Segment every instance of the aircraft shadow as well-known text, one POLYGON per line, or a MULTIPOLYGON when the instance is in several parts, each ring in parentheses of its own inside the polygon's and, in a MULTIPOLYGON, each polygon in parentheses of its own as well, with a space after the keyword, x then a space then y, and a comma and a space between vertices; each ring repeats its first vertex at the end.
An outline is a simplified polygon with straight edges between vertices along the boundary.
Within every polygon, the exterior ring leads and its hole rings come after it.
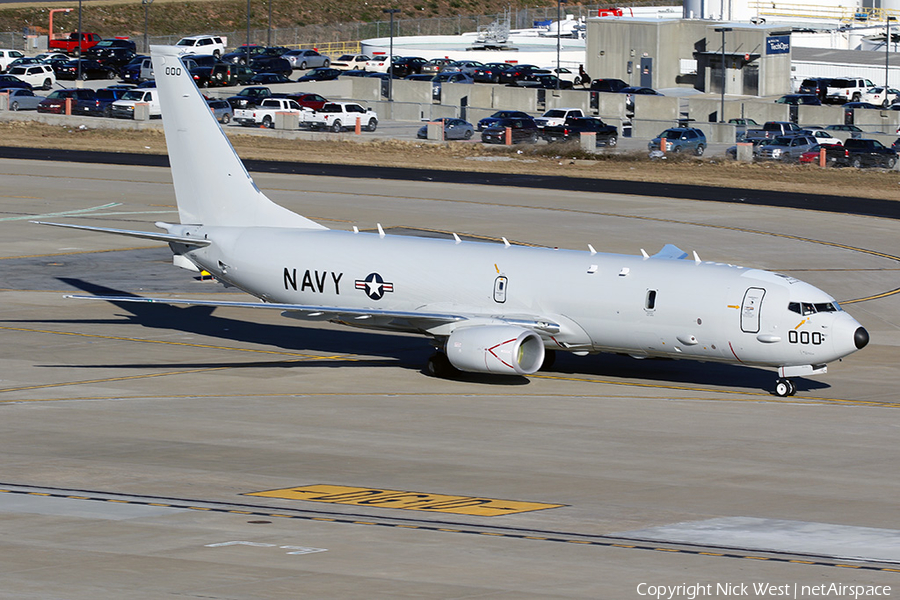
MULTIPOLYGON (((341 368, 386 364, 381 358, 390 359, 389 366, 422 371, 426 358, 432 353, 427 339, 374 331, 308 328, 292 324, 275 325, 216 316, 214 307, 182 307, 155 303, 111 302, 123 312, 110 319, 78 319, 31 321, 48 323, 109 324, 126 323, 149 329, 172 330, 223 340, 273 347, 289 352, 315 352, 380 357, 367 360, 336 360, 295 357, 254 361, 177 363, 184 368, 210 368, 219 367, 240 368, 324 366, 341 368)), ((682 360, 637 360, 630 357, 604 354, 582 358, 558 351, 555 366, 548 373, 628 379, 648 380, 662 384, 772 390, 776 372, 759 368, 682 360)), ((496 385, 527 385, 530 380, 524 377, 463 373, 455 380, 465 383, 496 385)), ((61 282, 87 294, 100 295, 138 296, 131 293, 73 278, 57 278, 61 282)), ((808 391, 831 387, 819 381, 796 378, 797 391, 808 391)), ((159 364, 123 363, 106 367, 143 369, 167 367, 159 364)))

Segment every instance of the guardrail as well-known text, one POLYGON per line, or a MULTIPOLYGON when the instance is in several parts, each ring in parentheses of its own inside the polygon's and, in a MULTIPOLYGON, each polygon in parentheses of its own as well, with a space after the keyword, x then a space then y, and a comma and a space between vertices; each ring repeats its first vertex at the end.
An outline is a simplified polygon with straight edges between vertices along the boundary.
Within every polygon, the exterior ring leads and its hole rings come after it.
POLYGON ((749 8, 755 11, 760 16, 838 20, 845 23, 874 22, 885 22, 889 16, 900 20, 900 11, 891 9, 864 7, 853 8, 837 6, 815 6, 808 4, 799 4, 756 1, 749 3, 749 8))

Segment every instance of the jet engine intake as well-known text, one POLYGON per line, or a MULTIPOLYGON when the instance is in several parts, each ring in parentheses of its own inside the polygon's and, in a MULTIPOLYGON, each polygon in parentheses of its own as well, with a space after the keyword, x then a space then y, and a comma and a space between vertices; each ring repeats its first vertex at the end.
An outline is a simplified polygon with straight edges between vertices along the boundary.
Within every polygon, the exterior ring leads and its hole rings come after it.
POLYGON ((488 373, 525 375, 534 373, 541 367, 545 352, 542 339, 534 332, 523 328, 506 325, 479 325, 455 329, 450 335, 446 345, 446 355, 453 366, 462 371, 488 373))

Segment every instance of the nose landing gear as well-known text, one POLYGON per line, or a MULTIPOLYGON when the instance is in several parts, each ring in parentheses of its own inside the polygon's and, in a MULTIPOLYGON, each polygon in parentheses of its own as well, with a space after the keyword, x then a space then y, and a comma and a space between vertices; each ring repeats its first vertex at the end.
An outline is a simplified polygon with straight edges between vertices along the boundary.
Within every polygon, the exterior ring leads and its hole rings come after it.
POLYGON ((780 397, 794 396, 796 392, 796 386, 790 379, 784 378, 779 378, 776 383, 775 390, 775 394, 780 397))

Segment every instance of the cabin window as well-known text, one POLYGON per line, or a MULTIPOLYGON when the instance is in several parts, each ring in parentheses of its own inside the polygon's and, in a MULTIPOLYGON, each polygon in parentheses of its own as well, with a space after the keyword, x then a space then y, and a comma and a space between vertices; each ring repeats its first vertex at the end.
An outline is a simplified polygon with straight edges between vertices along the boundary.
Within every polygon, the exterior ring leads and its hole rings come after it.
POLYGON ((656 305, 657 291, 655 290, 648 290, 646 297, 645 304, 645 310, 655 310, 656 305))

